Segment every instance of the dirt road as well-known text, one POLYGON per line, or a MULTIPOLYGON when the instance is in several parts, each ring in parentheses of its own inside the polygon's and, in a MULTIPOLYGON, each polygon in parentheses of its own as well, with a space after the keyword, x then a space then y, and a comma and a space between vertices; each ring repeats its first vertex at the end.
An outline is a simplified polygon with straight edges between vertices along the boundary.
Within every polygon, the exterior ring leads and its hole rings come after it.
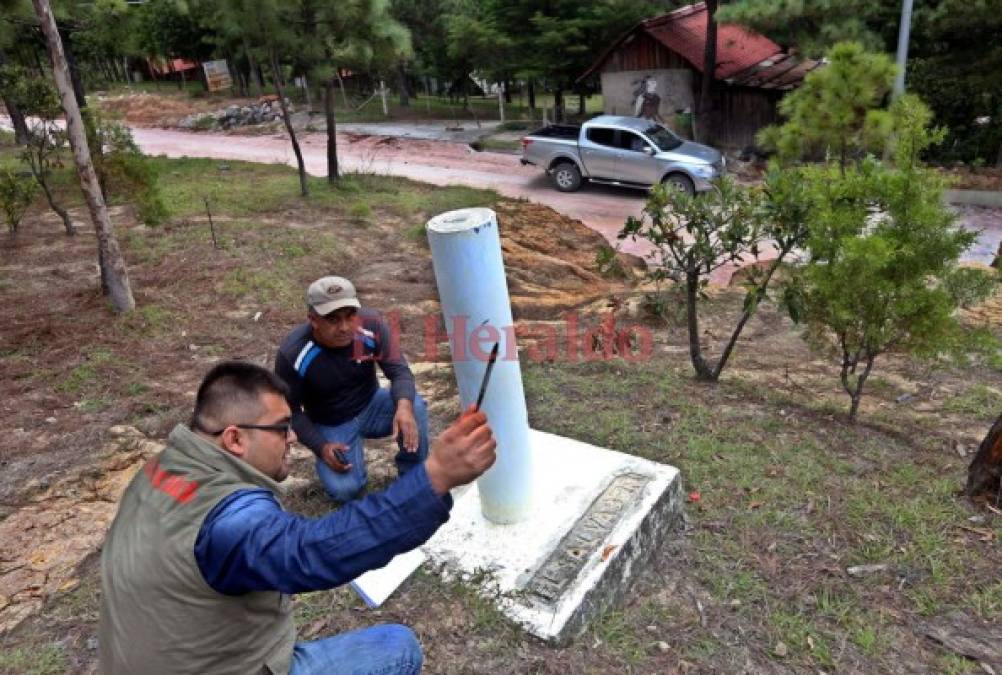
MULTIPOLYGON (((587 185, 577 193, 560 193, 552 188, 542 171, 534 167, 521 166, 517 156, 490 152, 476 152, 464 144, 387 136, 339 135, 338 151, 343 171, 364 171, 405 177, 439 185, 456 184, 493 189, 505 196, 525 199, 549 206, 563 214, 579 220, 602 235, 615 246, 616 236, 629 215, 639 215, 645 200, 645 192, 607 186, 587 185)), ((186 156, 295 164, 295 157, 285 135, 249 136, 187 132, 137 127, 132 129, 136 140, 145 153, 175 157, 186 156)), ((965 227, 981 231, 978 242, 965 256, 967 260, 989 263, 1002 240, 1002 210, 962 206, 959 210, 960 221, 965 227)), ((326 138, 323 133, 300 135, 307 171, 316 175, 326 175, 326 138)), ((643 256, 651 249, 640 242, 623 241, 621 250, 643 256)), ((726 284, 733 269, 718 270, 714 281, 726 284)))
MULTIPOLYGON (((588 186, 580 192, 568 194, 558 192, 550 186, 543 172, 533 167, 522 167, 515 155, 487 152, 475 152, 464 144, 381 136, 339 135, 338 151, 343 170, 360 170, 404 177, 440 185, 457 184, 493 189, 507 197, 522 198, 550 206, 561 213, 580 220, 613 242, 628 215, 639 215, 644 199, 644 192, 601 186, 588 186)), ((147 128, 133 128, 135 139, 145 153, 166 155, 171 157, 188 156, 295 164, 295 158, 286 136, 243 136, 185 132, 147 128)), ((307 170, 314 175, 326 175, 326 137, 322 134, 305 134, 300 137, 307 170)), ((641 255, 648 249, 628 241, 622 250, 641 255)))

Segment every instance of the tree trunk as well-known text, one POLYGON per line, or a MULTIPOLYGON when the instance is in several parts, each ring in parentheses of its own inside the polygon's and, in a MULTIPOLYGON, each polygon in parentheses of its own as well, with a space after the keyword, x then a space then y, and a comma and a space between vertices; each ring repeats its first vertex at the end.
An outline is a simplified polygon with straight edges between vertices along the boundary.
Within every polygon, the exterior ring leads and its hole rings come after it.
POLYGON ((531 77, 527 84, 527 88, 528 106, 531 112, 535 113, 536 109, 536 105, 535 88, 534 81, 531 77))
POLYGON ((303 87, 307 110, 308 114, 312 114, 313 110, 313 104, 312 97, 309 84, 308 77, 304 74, 302 77, 304 86, 303 87))
POLYGON ((252 53, 245 40, 243 45, 248 62, 249 78, 252 92, 255 97, 260 97, 263 93, 263 83, 261 79, 260 72, 252 53))
POLYGON ((554 122, 559 123, 564 121, 564 102, 562 89, 558 87, 555 91, 554 96, 554 105, 553 114, 554 122))
POLYGON ((986 494, 993 499, 997 507, 1002 493, 1002 416, 1000 416, 992 426, 983 440, 968 469, 968 478, 965 490, 965 494, 970 497, 986 494))
POLYGON ((63 223, 65 231, 68 236, 75 236, 76 233, 73 227, 72 222, 67 211, 55 200, 47 181, 42 170, 37 170, 33 161, 30 163, 32 172, 37 182, 41 188, 51 209, 59 216, 63 223))
POLYGON ((841 376, 843 386, 850 397, 851 403, 848 418, 850 423, 855 423, 865 382, 872 370, 875 357, 874 355, 867 355, 865 361, 866 365, 863 372, 856 379, 855 387, 849 384, 849 375, 855 373, 858 364, 859 352, 852 360, 848 357, 848 353, 843 346, 843 362, 841 376))
POLYGON ((276 91, 278 96, 284 123, 292 145, 297 161, 302 196, 306 197, 309 193, 308 183, 303 156, 291 120, 285 100, 281 77, 276 52, 272 48, 271 55, 272 72, 276 91))
POLYGON ((579 109, 578 114, 583 117, 586 113, 586 97, 582 92, 579 96, 579 109))
POLYGON ((998 168, 1002 168, 1002 143, 1000 143, 996 161, 996 167, 998 168))
POLYGON ((2 99, 12 123, 15 135, 15 141, 19 146, 28 143, 29 133, 26 121, 22 112, 13 101, 8 96, 3 96, 2 99))
POLYGON ((399 102, 400 106, 405 108, 409 107, 410 97, 411 97, 406 70, 407 69, 403 61, 398 62, 396 67, 399 89, 399 102))
POLYGON ((705 4, 707 12, 707 21, 703 68, 699 106, 699 119, 701 127, 701 142, 707 142, 712 138, 713 116, 712 92, 715 74, 717 53, 717 23, 715 19, 715 14, 718 4, 718 0, 707 0, 705 4))
POLYGON ((346 93, 344 82, 341 76, 339 67, 335 67, 335 74, 339 84, 339 87, 344 107, 347 112, 349 108, 349 105, 346 93))
POLYGON ((336 121, 334 107, 334 93, 335 79, 331 78, 327 80, 325 87, 325 106, 327 137, 327 154, 328 184, 335 184, 339 178, 339 170, 337 154, 336 133, 336 121))
POLYGON ((686 281, 686 309, 690 355, 690 359, 696 374, 696 379, 702 381, 715 381, 716 378, 702 356, 701 351, 697 307, 698 300, 699 274, 687 274, 686 281))
MULTIPOLYGON (((78 108, 83 109, 87 107, 84 87, 77 63, 73 51, 71 34, 69 30, 65 30, 61 33, 57 33, 57 37, 61 38, 70 79, 78 108)), ((51 43, 50 45, 50 58, 51 56, 51 43)))
MULTIPOLYGON (((5 95, 0 94, 0 96, 10 117, 15 135, 15 142, 19 145, 24 145, 28 143, 29 139, 29 132, 25 118, 23 113, 12 98, 5 95)), ((4 54, 0 52, 0 66, 6 65, 6 58, 4 54)))
POLYGON ((389 112, 387 100, 387 89, 383 80, 380 80, 379 85, 379 93, 381 100, 382 105, 383 115, 389 117, 389 112))
POLYGON ((504 99, 506 105, 512 105, 512 98, 511 91, 513 84, 510 79, 506 79, 503 81, 504 99))
POLYGON ((49 49, 56 86, 66 117, 66 129, 84 196, 96 230, 100 259, 107 280, 110 299, 116 311, 127 312, 135 308, 128 275, 91 159, 80 112, 71 81, 71 76, 55 21, 48 0, 32 0, 37 15, 49 49))

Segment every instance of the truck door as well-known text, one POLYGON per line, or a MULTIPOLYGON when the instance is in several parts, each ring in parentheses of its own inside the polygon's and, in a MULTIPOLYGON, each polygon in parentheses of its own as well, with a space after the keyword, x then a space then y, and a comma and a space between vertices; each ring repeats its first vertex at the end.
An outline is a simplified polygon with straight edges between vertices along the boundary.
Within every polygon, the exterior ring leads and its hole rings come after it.
POLYGON ((590 177, 612 179, 616 179, 620 157, 623 153, 616 145, 616 129, 593 126, 586 128, 585 133, 579 141, 580 154, 587 173, 590 177))
POLYGON ((621 180, 647 185, 652 185, 660 181, 660 162, 649 152, 657 150, 639 134, 626 130, 619 130, 616 142, 621 152, 619 163, 618 174, 621 180))

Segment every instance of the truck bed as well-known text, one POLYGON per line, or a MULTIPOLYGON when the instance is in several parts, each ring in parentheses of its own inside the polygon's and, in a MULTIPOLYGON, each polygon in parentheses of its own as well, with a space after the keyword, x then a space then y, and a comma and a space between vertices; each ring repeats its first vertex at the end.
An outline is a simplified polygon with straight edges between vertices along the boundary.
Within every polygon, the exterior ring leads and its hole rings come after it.
POLYGON ((548 138, 566 140, 577 140, 580 134, 581 125, 552 124, 532 132, 528 135, 533 137, 548 138))

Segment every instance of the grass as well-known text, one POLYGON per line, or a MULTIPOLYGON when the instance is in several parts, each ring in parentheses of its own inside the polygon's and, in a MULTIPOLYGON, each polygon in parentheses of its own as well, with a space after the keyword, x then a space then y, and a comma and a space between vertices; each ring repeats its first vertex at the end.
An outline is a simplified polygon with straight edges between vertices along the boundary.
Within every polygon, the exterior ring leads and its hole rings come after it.
MULTIPOLYGON (((523 379, 532 427, 680 467, 686 493, 700 494, 685 505, 689 528, 655 564, 638 574, 636 591, 594 621, 583 638, 565 649, 530 642, 496 610, 486 578, 460 584, 421 571, 380 611, 379 620, 413 622, 429 648, 429 661, 447 671, 460 650, 486 672, 668 672, 668 658, 683 658, 710 672, 740 672, 746 652, 794 672, 885 672, 895 668, 895 637, 919 616, 934 617, 959 609, 991 622, 1002 620, 1002 583, 997 581, 998 545, 965 530, 972 507, 957 495, 963 469, 952 452, 941 452, 943 426, 958 427, 957 416, 977 421, 1000 402, 994 379, 968 385, 942 405, 948 419, 929 413, 899 433, 889 424, 843 425, 844 399, 832 408, 830 390, 810 392, 767 386, 744 371, 729 372, 715 387, 695 383, 685 361, 658 352, 645 363, 559 361, 550 365, 523 358, 523 379), (844 568, 867 563, 887 564, 886 572, 851 578, 844 568), (774 652, 779 641, 787 647, 786 657, 774 652)), ((276 336, 301 310, 303 284, 320 271, 355 260, 349 247, 358 240, 399 234, 423 242, 426 216, 452 208, 493 203, 497 194, 466 188, 439 188, 400 179, 352 174, 330 189, 322 179, 311 179, 312 195, 300 198, 295 171, 285 166, 156 158, 170 212, 164 226, 122 231, 122 241, 142 298, 137 311, 125 317, 98 316, 101 339, 73 345, 72 358, 47 362, 50 346, 5 345, 0 355, 23 371, 40 373, 32 387, 111 424, 110 414, 161 435, 187 411, 196 382, 172 379, 226 355, 265 360, 276 336), (208 194, 221 248, 213 250, 205 213, 204 197, 208 194), (134 351, 137 343, 149 354, 163 354, 160 370, 134 351), (258 309, 267 310, 260 324, 250 319, 258 309)), ((340 589, 296 598, 296 624, 322 635, 374 623, 351 591, 340 589)), ((48 644, 23 640, 0 653, 0 672, 66 672, 71 665, 57 635, 48 644)), ((92 621, 97 597, 83 585, 43 619, 92 621)), ((962 672, 966 660, 924 655, 934 670, 962 672)), ((898 396, 898 379, 881 374, 872 396, 898 396)), ((314 516, 327 510, 327 503, 318 495, 305 504, 314 516)))
MULTIPOLYGON (((700 492, 699 506, 688 509, 693 525, 694 574, 718 604, 754 613, 770 607, 769 630, 757 635, 761 647, 771 651, 779 640, 790 649, 785 660, 804 668, 846 668, 848 663, 835 646, 848 644, 856 658, 880 660, 891 643, 881 611, 885 584, 894 584, 894 603, 907 612, 930 617, 963 605, 983 617, 997 618, 1002 610, 1002 584, 979 585, 969 578, 990 545, 957 540, 971 507, 957 497, 958 478, 933 461, 898 461, 891 458, 913 453, 898 440, 838 423, 822 425, 778 411, 791 408, 791 400, 774 401, 782 393, 762 391, 734 376, 712 388, 700 385, 663 363, 631 364, 616 361, 551 365, 539 364, 524 368, 531 426, 679 466, 686 479, 686 490, 700 492), (812 550, 831 550, 825 542, 839 542, 834 571, 840 576, 849 565, 875 563, 888 564, 888 572, 835 584, 815 574, 796 577, 796 557, 812 550), (703 529, 709 523, 727 527, 703 529), (729 405, 735 398, 745 405, 729 405)), ((991 390, 975 385, 961 400, 985 400, 991 390)), ((705 649, 719 641, 706 635, 694 642, 705 649)), ((973 412, 976 406, 966 404, 955 408, 973 412)))
POLYGON ((0 649, 0 672, 22 675, 59 675, 70 670, 69 660, 64 649, 60 645, 52 643, 28 646, 20 646, 10 649, 0 649))
POLYGON ((943 408, 945 412, 995 418, 1002 410, 1002 393, 995 389, 979 383, 973 385, 963 392, 944 401, 943 408))

